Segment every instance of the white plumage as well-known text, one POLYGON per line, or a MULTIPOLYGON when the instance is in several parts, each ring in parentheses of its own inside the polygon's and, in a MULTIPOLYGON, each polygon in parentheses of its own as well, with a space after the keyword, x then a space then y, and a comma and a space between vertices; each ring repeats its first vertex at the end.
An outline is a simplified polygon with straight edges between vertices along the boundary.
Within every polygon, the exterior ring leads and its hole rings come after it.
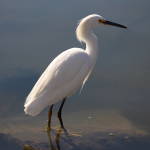
MULTIPOLYGON (((104 18, 99 15, 95 14, 92 14, 82 19, 79 24, 77 28, 76 33, 78 40, 83 42, 87 45, 85 50, 80 48, 72 48, 67 50, 63 52, 54 59, 49 65, 43 73, 37 82, 28 96, 24 105, 25 109, 24 108, 25 113, 34 116, 40 113, 44 108, 48 106, 56 103, 66 97, 70 96, 76 92, 76 91, 82 87, 88 78, 96 62, 98 48, 97 39, 93 32, 92 31, 93 28, 101 23, 105 24, 104 23, 104 18)), ((110 25, 115 25, 121 27, 123 25, 116 24, 112 24, 110 25)))
POLYGON ((81 49, 73 48, 62 53, 57 57, 52 62, 47 68, 37 82, 33 88, 26 101, 24 107, 25 105, 25 112, 30 115, 34 116, 41 112, 46 106, 56 103, 64 97, 72 95, 76 90, 82 86, 83 81, 86 76, 88 72, 90 67, 88 64, 89 59, 88 55, 81 49), (70 88, 73 87, 75 88, 70 88))

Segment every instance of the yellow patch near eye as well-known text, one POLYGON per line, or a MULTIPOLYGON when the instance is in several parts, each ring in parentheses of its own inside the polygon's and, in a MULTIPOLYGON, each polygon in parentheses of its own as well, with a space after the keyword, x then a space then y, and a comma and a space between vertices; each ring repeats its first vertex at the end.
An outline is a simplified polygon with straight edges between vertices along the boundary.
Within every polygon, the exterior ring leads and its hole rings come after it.
POLYGON ((102 23, 106 23, 106 21, 101 19, 99 19, 99 22, 102 23))

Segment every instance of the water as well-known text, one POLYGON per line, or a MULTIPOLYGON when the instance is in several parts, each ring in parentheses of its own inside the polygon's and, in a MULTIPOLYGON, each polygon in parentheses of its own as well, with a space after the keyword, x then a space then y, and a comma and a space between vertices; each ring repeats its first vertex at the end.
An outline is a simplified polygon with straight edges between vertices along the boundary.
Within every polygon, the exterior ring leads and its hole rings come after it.
POLYGON ((22 149, 29 150, 37 150, 42 149, 47 150, 49 149, 54 150, 55 148, 59 150, 61 149, 76 150, 80 149, 84 150, 88 150, 92 149, 96 150, 101 149, 103 150, 112 149, 112 150, 117 148, 124 149, 126 148, 130 150, 134 147, 135 149, 150 148, 150 138, 148 133, 140 129, 135 126, 127 119, 122 116, 117 112, 112 110, 97 110, 93 111, 87 110, 89 111, 85 111, 69 113, 65 111, 63 114, 64 122, 66 128, 68 132, 67 133, 62 130, 60 130, 58 121, 56 115, 53 116, 52 125, 52 131, 47 133, 46 128, 47 123, 46 119, 46 115, 41 115, 33 119, 33 118, 21 115, 16 117, 4 119, 2 120, 0 125, 1 127, 0 132, 4 134, 3 136, 0 136, 1 140, 0 141, 5 141, 2 143, 6 143, 6 145, 0 144, 1 147, 7 149, 8 144, 12 146, 14 150, 22 149))
MULTIPOLYGON (((81 94, 77 94, 69 99, 65 105, 65 108, 63 113, 64 123, 67 129, 72 133, 77 134, 81 136, 72 136, 68 138, 64 133, 57 132, 57 130, 53 130, 51 134, 54 145, 58 150, 57 142, 61 149, 69 149, 74 150, 78 149, 86 150, 90 149, 94 150, 105 149, 139 149, 146 150, 150 148, 149 137, 150 125, 149 114, 150 96, 149 92, 150 78, 150 58, 149 44, 150 32, 149 28, 150 22, 149 15, 150 3, 148 0, 118 1, 95 0, 91 1, 84 0, 68 1, 64 0, 60 2, 56 0, 55 2, 38 0, 23 1, 17 0, 1 0, 0 3, 0 68, 0 132, 0 149, 10 149, 10 147, 15 150, 24 148, 24 145, 29 145, 35 149, 50 149, 50 142, 46 132, 44 131, 47 121, 47 109, 38 116, 33 118, 29 116, 25 116, 23 110, 23 105, 27 95, 42 72, 55 56, 64 50, 74 46, 85 47, 76 41, 74 33, 76 26, 78 20, 87 15, 93 13, 98 13, 111 20, 128 26, 128 30, 122 30, 118 28, 110 27, 105 27, 97 28, 95 32, 99 38, 99 43, 100 47, 99 58, 95 69, 90 79, 84 88, 81 94)), ((53 119, 53 127, 60 125, 55 114, 59 106, 56 106, 53 119)))

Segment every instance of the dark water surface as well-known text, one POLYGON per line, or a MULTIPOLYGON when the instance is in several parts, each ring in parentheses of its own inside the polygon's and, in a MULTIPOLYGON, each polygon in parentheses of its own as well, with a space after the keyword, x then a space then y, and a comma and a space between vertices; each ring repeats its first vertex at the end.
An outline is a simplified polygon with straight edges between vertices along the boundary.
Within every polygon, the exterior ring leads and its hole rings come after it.
POLYGON ((109 134, 106 132, 99 132, 84 136, 85 137, 79 137, 76 135, 68 135, 59 131, 55 132, 51 131, 51 133, 47 135, 48 140, 44 142, 23 141, 21 141, 9 135, 4 134, 0 134, 0 145, 2 149, 9 150, 9 149, 18 150, 22 149, 25 150, 52 150, 60 150, 64 149, 73 150, 100 150, 98 149, 105 150, 127 150, 125 149, 131 150, 135 149, 139 150, 143 149, 148 150, 150 147, 150 137, 148 136, 130 136, 126 134, 116 134, 118 133, 109 134))
MULTIPOLYGON (((52 145, 57 149, 66 150, 104 150, 134 150, 150 150, 150 140, 149 136, 150 130, 150 91, 150 48, 149 44, 150 34, 150 19, 149 15, 150 5, 150 0, 134 0, 130 1, 116 0, 83 0, 69 1, 65 0, 61 1, 39 0, 1 0, 0 3, 0 149, 7 150, 7 149, 18 150, 25 148, 31 149, 42 150, 54 149, 52 145), (99 58, 93 74, 84 88, 81 94, 77 94, 69 99, 65 104, 63 116, 65 125, 69 132, 76 134, 69 137, 53 128, 51 135, 52 141, 48 138, 45 128, 47 121, 47 109, 36 117, 25 116, 23 109, 24 101, 37 79, 54 57, 64 50, 73 47, 85 47, 76 40, 74 32, 77 24, 77 20, 91 13, 98 13, 108 19, 128 26, 128 30, 122 30, 118 28, 110 27, 101 27, 94 30, 97 35, 99 40, 99 58)), ((57 106, 56 106, 54 114, 52 127, 56 127, 59 124, 56 116, 57 106)))
POLYGON ((137 150, 146 149, 150 149, 150 138, 149 134, 145 131, 140 129, 135 126, 127 119, 121 116, 118 112, 111 110, 92 111, 88 110, 89 111, 67 113, 66 111, 63 115, 64 117, 64 123, 67 130, 67 133, 59 128, 59 123, 56 116, 53 117, 52 129, 51 133, 46 131, 46 116, 41 115, 35 118, 21 116, 5 119, 4 118, 0 125, 1 127, 0 132, 2 132, 0 135, 0 142, 1 140, 0 146, 6 150, 12 148, 15 150, 23 149, 26 150, 49 150, 47 149, 56 150, 61 150, 65 149, 72 150, 96 150, 103 149, 101 150, 130 149, 139 149, 137 150))

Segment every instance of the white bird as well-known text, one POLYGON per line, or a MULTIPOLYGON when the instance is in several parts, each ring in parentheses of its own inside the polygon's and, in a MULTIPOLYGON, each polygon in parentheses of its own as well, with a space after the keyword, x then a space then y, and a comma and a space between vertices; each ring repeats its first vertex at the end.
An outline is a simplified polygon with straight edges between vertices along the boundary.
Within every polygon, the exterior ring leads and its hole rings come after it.
POLYGON ((99 15, 95 14, 90 14, 92 15, 87 16, 80 21, 78 26, 76 30, 76 35, 78 40, 85 43, 86 45, 86 49, 77 48, 73 48, 66 50, 57 56, 49 65, 38 80, 36 84, 34 86, 27 98, 24 105, 25 109, 24 108, 25 113, 29 115, 34 116, 38 115, 42 110, 48 106, 50 106, 49 112, 48 115, 48 128, 50 129, 51 120, 52 112, 53 105, 60 101, 62 101, 62 103, 58 112, 58 116, 60 123, 61 127, 64 128, 64 127, 61 116, 62 109, 65 102, 66 98, 74 94, 78 89, 82 88, 90 75, 95 65, 98 54, 98 43, 96 35, 93 32, 93 28, 94 28, 99 25, 111 25, 123 28, 127 28, 128 27, 115 23, 111 22, 107 20, 103 17, 99 15))

